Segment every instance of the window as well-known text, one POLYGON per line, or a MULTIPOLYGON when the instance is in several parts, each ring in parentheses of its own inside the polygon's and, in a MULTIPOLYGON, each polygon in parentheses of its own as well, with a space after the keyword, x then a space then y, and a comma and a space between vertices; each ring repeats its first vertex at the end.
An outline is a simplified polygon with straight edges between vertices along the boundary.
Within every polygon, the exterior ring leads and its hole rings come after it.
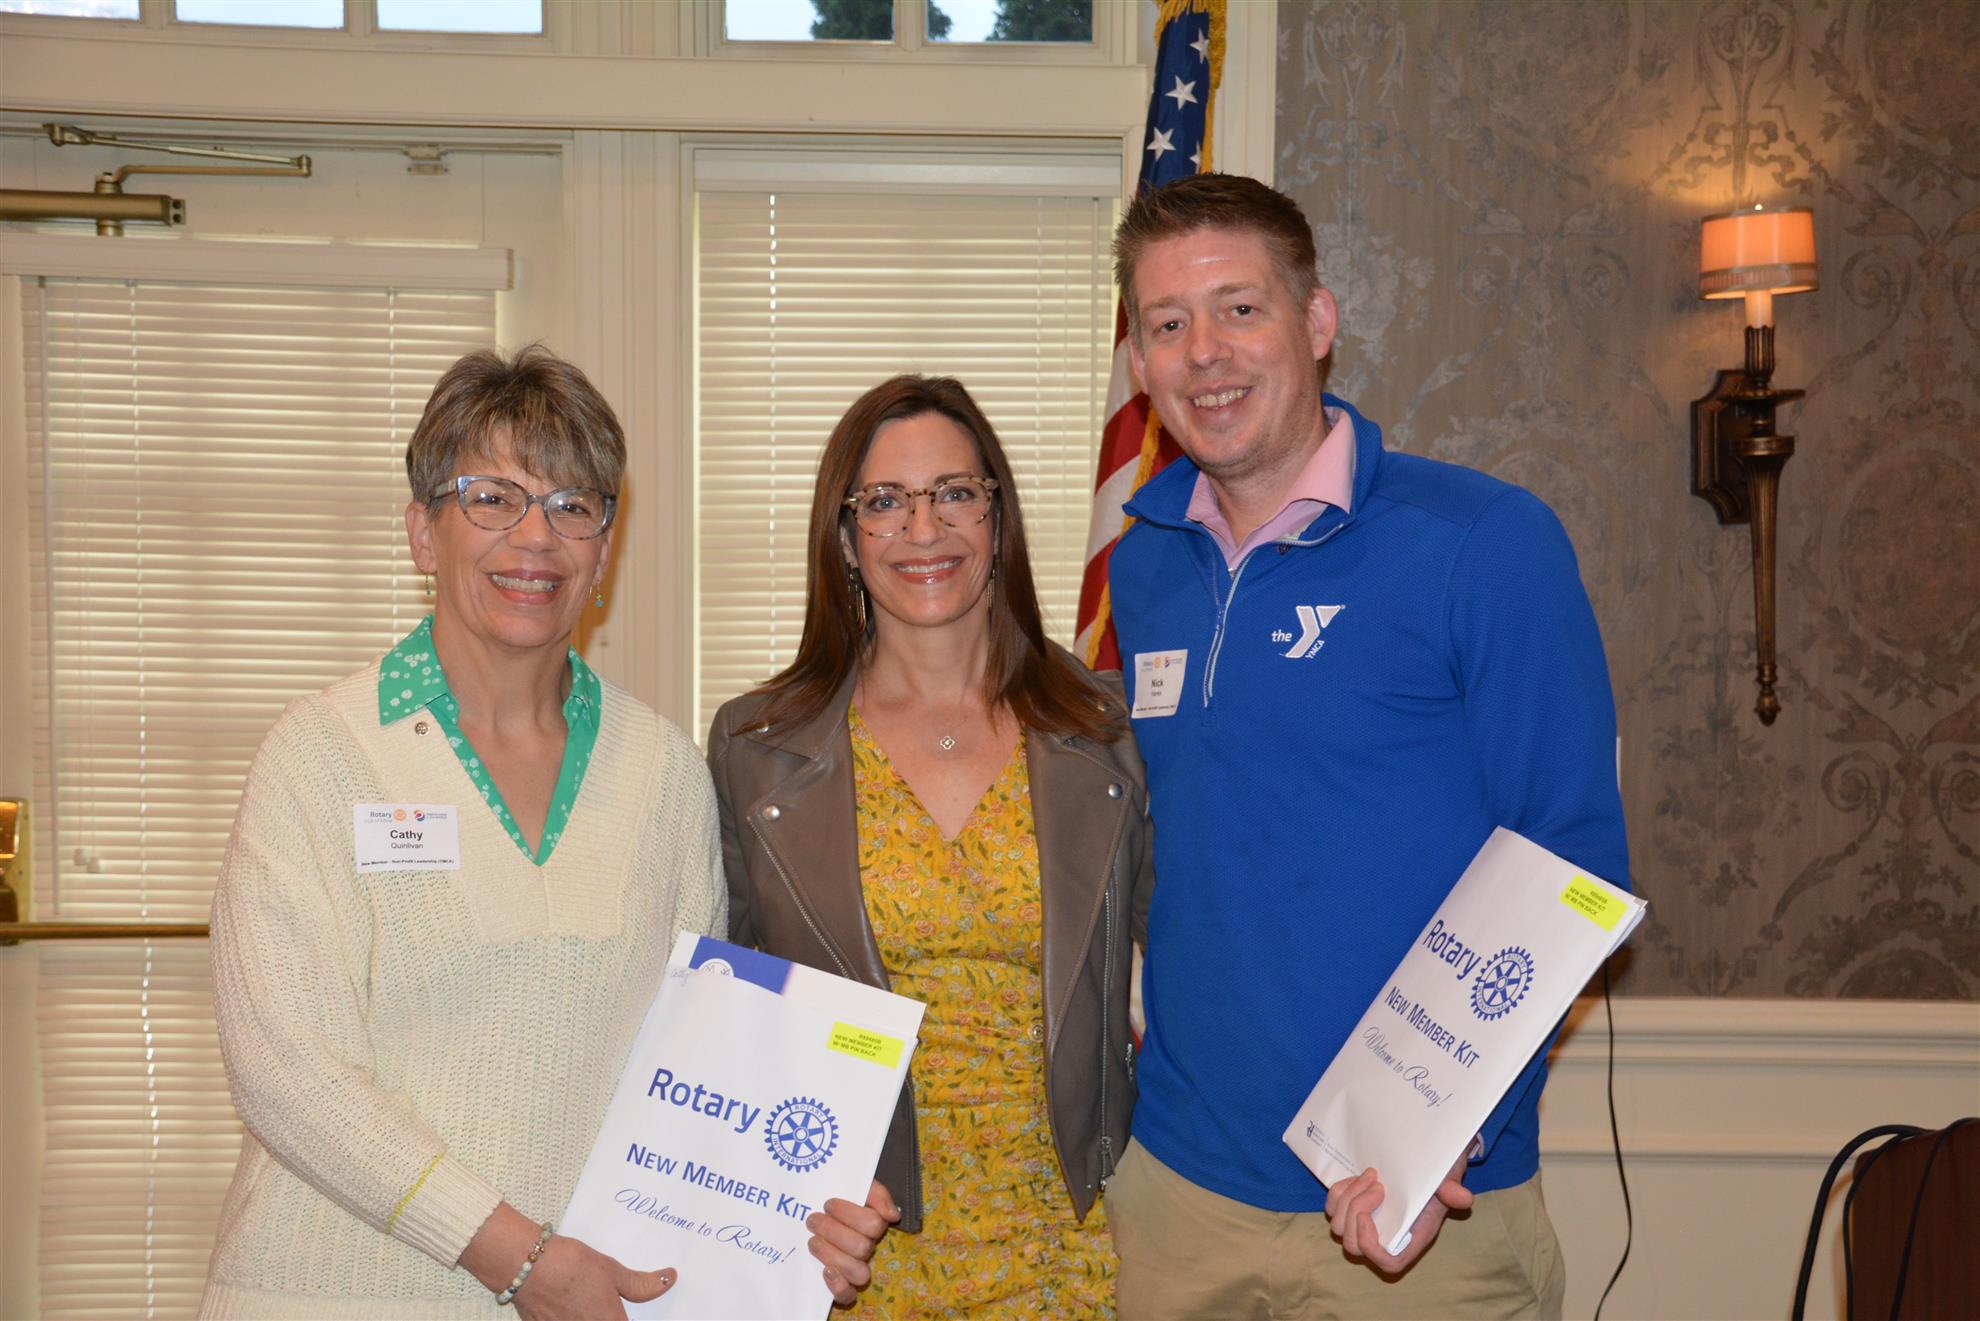
MULTIPOLYGON (((545 25, 544 0, 159 0, 149 21, 155 26, 169 13, 170 22, 194 25, 215 25, 361 34, 369 32, 418 34, 541 35, 545 25)), ((147 17, 139 0, 0 0, 0 14, 145 22, 147 17)))
POLYGON ((821 0, 827 10, 820 12, 813 0, 730 0, 723 6, 724 34, 731 41, 893 40, 893 0, 821 0))
POLYGON ((1132 6, 1118 3, 1096 7, 1092 0, 699 0, 697 27, 719 35, 719 40, 704 41, 703 52, 762 57, 769 42, 813 48, 824 58, 890 57, 946 51, 955 57, 997 49, 1030 52, 1018 58, 1053 58, 1043 52, 1058 50, 1062 58, 1096 60, 1103 49, 1121 48, 1121 58, 1132 58, 1132 6))
MULTIPOLYGON (((22 293, 29 452, 24 508, 30 530, 36 917, 202 921, 249 756, 284 704, 378 655, 425 612, 423 592, 403 549, 404 443, 435 378, 456 356, 494 341, 495 294, 360 288, 299 289, 49 278, 28 280, 22 293)), ((191 1315, 239 1140, 212 1026, 204 942, 98 942, 38 948, 33 983, 45 1134, 39 1204, 40 1311, 44 1317, 191 1315)))
MULTIPOLYGON (((994 41, 1092 42, 1094 37, 1092 0, 901 0, 908 4, 919 3, 927 40, 963 43, 994 41)), ((727 0, 723 11, 725 36, 732 41, 893 41, 897 28, 896 0, 727 0)))
POLYGON ((174 0, 174 15, 179 22, 190 23, 244 25, 324 29, 337 29, 345 26, 344 0, 284 0, 278 5, 265 0, 174 0))
POLYGON ((1094 40, 1093 0, 926 0, 926 29, 931 40, 960 43, 979 42, 1090 42, 1094 40))
POLYGON ((434 380, 459 354, 492 341, 493 295, 357 289, 279 290, 134 282, 40 280, 25 303, 31 434, 42 437, 29 462, 34 638, 43 760, 37 771, 39 886, 55 917, 201 921, 248 758, 285 703, 365 664, 425 613, 421 584, 404 553, 404 445, 434 380))
POLYGON ((521 34, 540 34, 544 25, 543 0, 375 0, 378 30, 385 31, 521 34))
POLYGON ((139 20, 141 16, 139 0, 0 0, 0 14, 19 14, 94 19, 139 20))
POLYGON ((802 627, 809 505, 822 442, 845 409, 866 389, 901 370, 958 376, 996 427, 1016 471, 1047 630, 1070 643, 1090 512, 1092 473, 1111 361, 1112 313, 1108 248, 1118 188, 1118 157, 836 157, 821 148, 799 157, 701 150, 695 160, 697 627, 695 710, 703 730, 721 702, 768 678, 792 658, 802 627))

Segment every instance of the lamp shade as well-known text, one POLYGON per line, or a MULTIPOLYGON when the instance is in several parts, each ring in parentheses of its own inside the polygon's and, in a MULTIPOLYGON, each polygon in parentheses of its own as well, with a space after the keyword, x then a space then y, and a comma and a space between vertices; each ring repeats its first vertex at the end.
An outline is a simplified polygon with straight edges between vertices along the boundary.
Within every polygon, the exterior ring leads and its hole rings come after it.
POLYGON ((1771 210, 1756 209, 1706 217, 1701 228, 1700 295, 1708 299, 1738 297, 1750 292, 1787 293, 1809 291, 1818 287, 1815 241, 1812 212, 1809 208, 1787 208, 1771 210))

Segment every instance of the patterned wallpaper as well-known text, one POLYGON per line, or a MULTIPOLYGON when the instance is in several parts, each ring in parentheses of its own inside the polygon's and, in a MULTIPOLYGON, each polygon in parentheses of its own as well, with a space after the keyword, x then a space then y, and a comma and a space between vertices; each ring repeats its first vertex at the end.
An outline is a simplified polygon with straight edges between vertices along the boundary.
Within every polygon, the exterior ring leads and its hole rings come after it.
POLYGON ((1913 0, 1502 3, 1282 0, 1279 33, 1277 184, 1298 199, 1317 226, 1322 278, 1342 304, 1331 386, 1385 425, 1392 446, 1497 472, 1545 497, 1568 524, 1602 625, 1618 699, 1633 868, 1653 915, 1634 940, 1621 986, 1639 994, 1980 999, 1980 3, 1913 0), (1799 443, 1781 483, 1781 717, 1770 729, 1755 718, 1750 541, 1689 492, 1688 403, 1742 357, 1740 304, 1696 299, 1698 221, 1704 215, 1755 202, 1815 208, 1822 288, 1778 299, 1779 385, 1808 391, 1780 423, 1799 443))

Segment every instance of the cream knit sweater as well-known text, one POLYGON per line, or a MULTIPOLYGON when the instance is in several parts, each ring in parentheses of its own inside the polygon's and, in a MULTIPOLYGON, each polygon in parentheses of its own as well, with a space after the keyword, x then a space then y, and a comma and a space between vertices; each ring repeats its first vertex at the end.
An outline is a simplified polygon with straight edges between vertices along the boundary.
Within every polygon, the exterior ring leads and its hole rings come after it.
POLYGON ((604 686, 600 731, 574 811, 553 856, 541 869, 525 858, 483 804, 436 721, 421 717, 379 726, 376 664, 285 711, 254 759, 215 894, 211 947, 217 1017, 233 1098, 248 1132, 222 1215, 202 1313, 214 1317, 449 1317, 506 1315, 474 1278, 453 1263, 500 1199, 539 1220, 562 1214, 675 936, 682 930, 727 934, 715 800, 702 759, 682 732, 610 684, 604 686), (436 802, 461 809, 460 871, 355 872, 353 803, 436 802))

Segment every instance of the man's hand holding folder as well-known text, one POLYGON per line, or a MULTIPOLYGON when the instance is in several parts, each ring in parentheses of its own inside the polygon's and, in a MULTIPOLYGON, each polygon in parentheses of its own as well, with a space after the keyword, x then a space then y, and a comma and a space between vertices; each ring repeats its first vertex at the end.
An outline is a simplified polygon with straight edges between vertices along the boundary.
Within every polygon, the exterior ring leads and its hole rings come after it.
POLYGON ((1326 1208, 1333 1234, 1350 1256, 1363 1258, 1385 1274, 1400 1274, 1430 1246, 1449 1212, 1469 1210, 1475 1197, 1461 1182, 1470 1157, 1469 1152, 1456 1162, 1410 1227, 1410 1239, 1398 1255, 1384 1250, 1372 1213, 1381 1206, 1387 1194, 1374 1167, 1329 1186, 1326 1208))

